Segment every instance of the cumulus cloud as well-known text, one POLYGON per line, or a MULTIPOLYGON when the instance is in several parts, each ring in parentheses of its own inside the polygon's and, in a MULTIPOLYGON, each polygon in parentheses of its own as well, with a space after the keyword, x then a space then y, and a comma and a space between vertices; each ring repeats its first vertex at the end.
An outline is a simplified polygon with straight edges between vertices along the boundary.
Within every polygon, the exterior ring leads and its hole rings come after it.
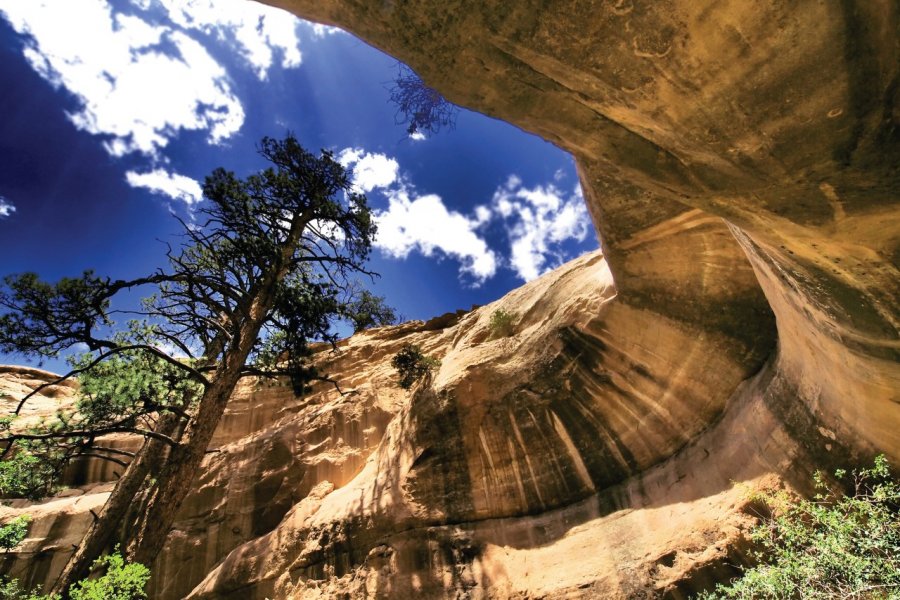
MULTIPOLYGON (((302 64, 298 33, 301 21, 281 10, 246 0, 131 0, 130 5, 99 0, 0 0, 0 14, 25 38, 23 54, 32 67, 53 86, 71 93, 76 105, 67 115, 76 128, 102 137, 105 149, 113 156, 144 155, 154 167, 167 162, 161 151, 183 131, 203 131, 211 144, 219 144, 239 131, 245 121, 244 109, 233 88, 231 76, 207 49, 218 44, 234 50, 262 81, 274 65, 290 69, 302 64)), ((199 183, 189 178, 157 167, 147 172, 130 171, 125 178, 130 184, 191 204, 201 200, 199 183)), ((320 35, 330 34, 330 28, 321 30, 320 35)))
POLYGON ((360 191, 367 193, 377 188, 387 188, 398 180, 399 165, 396 160, 380 153, 369 153, 359 148, 347 148, 338 153, 338 160, 344 167, 352 169, 353 183, 360 191))
POLYGON ((238 131, 245 119, 242 105, 232 90, 225 70, 200 43, 183 32, 167 26, 153 25, 137 16, 114 12, 103 0, 0 0, 0 12, 18 32, 27 36, 24 55, 35 70, 55 87, 67 89, 75 98, 79 107, 68 115, 76 127, 106 138, 105 147, 115 157, 135 152, 155 157, 180 130, 202 130, 208 132, 210 142, 217 143, 238 131))
POLYGON ((511 175, 504 186, 499 187, 494 194, 492 205, 496 213, 504 219, 510 242, 510 265, 520 278, 529 281, 564 262, 566 258, 560 245, 567 240, 583 241, 590 230, 590 222, 580 188, 576 187, 572 193, 567 194, 553 184, 526 188, 519 177, 511 175))
POLYGON ((387 199, 388 207, 372 211, 379 230, 374 246, 388 256, 401 259, 416 251, 427 257, 446 256, 458 261, 462 277, 477 287, 493 276, 501 265, 510 267, 522 280, 529 281, 567 260, 566 242, 584 242, 591 226, 579 186, 567 194, 560 186, 565 174, 556 173, 553 182, 528 188, 519 176, 512 174, 494 193, 489 203, 477 205, 464 213, 447 205, 439 195, 419 194, 402 174, 395 158, 360 148, 346 148, 337 154, 337 160, 351 171, 354 185, 364 193, 375 191, 387 199), (495 248, 504 230, 508 239, 509 256, 502 256, 495 248))
MULTIPOLYGON (((258 3, 245 0, 157 0, 168 12, 168 16, 175 25, 187 29, 198 29, 234 44, 243 57, 254 69, 259 79, 263 80, 274 63, 276 54, 280 55, 280 66, 285 69, 299 66, 302 60, 297 29, 300 21, 284 11, 258 3)), ((141 5, 152 6, 152 2, 144 0, 141 5)))
POLYGON ((330 26, 318 23, 303 21, 303 22, 312 32, 315 37, 320 38, 326 37, 332 35, 344 33, 344 31, 338 27, 330 26))
POLYGON ((408 138, 414 141, 423 141, 427 139, 427 138, 423 132, 416 130, 409 134, 408 138))
POLYGON ((182 201, 189 205, 199 202, 202 198, 202 190, 200 184, 194 179, 158 168, 150 172, 142 173, 132 171, 126 172, 126 180, 132 187, 145 188, 154 193, 164 195, 172 199, 182 201))
POLYGON ((0 218, 4 218, 9 217, 12 213, 16 211, 16 207, 4 198, 5 197, 0 196, 0 218))
POLYGON ((474 285, 478 286, 496 273, 498 262, 496 254, 489 248, 487 242, 476 232, 482 224, 483 213, 472 218, 447 208, 439 196, 432 194, 412 198, 409 190, 402 188, 393 191, 389 196, 389 207, 385 210, 375 212, 375 219, 378 226, 378 235, 374 244, 388 255, 397 258, 405 258, 411 251, 416 250, 429 257, 439 252, 461 261, 460 273, 470 276, 474 285))

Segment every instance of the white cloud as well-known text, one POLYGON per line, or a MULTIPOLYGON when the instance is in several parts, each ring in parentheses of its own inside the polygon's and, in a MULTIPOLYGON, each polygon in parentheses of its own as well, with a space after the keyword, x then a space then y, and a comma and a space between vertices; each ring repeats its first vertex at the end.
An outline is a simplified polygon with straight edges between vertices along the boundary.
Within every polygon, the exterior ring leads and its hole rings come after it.
POLYGON ((475 207, 475 223, 480 226, 486 223, 491 219, 493 215, 491 210, 486 206, 480 205, 475 207))
POLYGON ((387 188, 398 180, 399 165, 396 160, 380 153, 368 153, 359 148, 347 148, 338 153, 338 160, 345 168, 352 168, 354 186, 363 192, 367 193, 377 188, 387 188))
POLYGON ((12 213, 16 211, 16 207, 4 198, 5 197, 0 196, 0 218, 9 217, 12 213))
MULTIPOLYGON (((264 80, 274 62, 276 53, 280 54, 282 68, 291 68, 299 66, 302 60, 297 29, 300 21, 290 13, 255 2, 244 0, 157 0, 168 12, 168 16, 175 25, 187 29, 197 29, 234 44, 244 58, 255 70, 258 78, 264 80)), ((142 0, 141 5, 153 5, 146 0, 142 0)))
POLYGON ((173 199, 182 201, 189 205, 199 202, 202 198, 202 190, 200 184, 195 180, 182 175, 168 172, 162 169, 156 169, 146 173, 139 173, 132 171, 126 172, 126 181, 133 187, 145 188, 154 193, 165 195, 173 199))
POLYGON ((167 26, 152 25, 138 17, 115 12, 103 0, 0 0, 0 11, 18 32, 29 37, 23 54, 35 70, 57 88, 63 87, 75 97, 80 107, 68 116, 78 128, 107 138, 105 146, 115 156, 136 152, 155 157, 180 130, 208 130, 210 143, 218 143, 238 131, 244 120, 243 106, 233 92, 226 72, 201 44, 183 32, 167 26))
POLYGON ((416 130, 409 134, 409 139, 416 141, 423 141, 427 139, 425 135, 425 134, 420 131, 416 130))
POLYGON ((473 219, 447 208, 440 197, 434 194, 411 198, 408 190, 404 188, 390 192, 388 210, 374 212, 378 230, 375 246, 394 258, 405 258, 414 249, 429 257, 438 251, 462 262, 460 272, 471 277, 475 286, 479 285, 496 273, 498 261, 496 255, 476 232, 482 223, 480 214, 473 219))
POLYGON ((584 241, 590 228, 590 222, 580 188, 576 187, 572 194, 567 195, 554 185, 537 186, 530 189, 523 187, 520 177, 511 175, 505 184, 497 189, 493 197, 493 208, 506 222, 511 248, 510 265, 523 280, 529 281, 560 264, 566 259, 559 245, 568 240, 584 241))
POLYGON ((415 250, 426 256, 447 256, 461 262, 460 272, 478 286, 495 274, 502 261, 524 280, 531 280, 567 260, 564 243, 570 241, 584 242, 591 226, 579 186, 570 193, 565 193, 554 183, 527 188, 520 177, 513 174, 495 191, 490 204, 476 205, 468 215, 448 207, 441 197, 433 194, 419 195, 400 173, 397 161, 383 154, 367 152, 364 148, 346 148, 337 154, 337 160, 352 172, 353 184, 363 192, 379 191, 388 199, 388 208, 373 211, 378 230, 374 246, 390 257, 405 258, 415 250), (491 222, 500 219, 509 239, 509 259, 503 259, 489 244, 485 236, 491 222))
POLYGON ((320 38, 326 37, 332 35, 346 33, 341 28, 312 22, 304 21, 303 22, 312 32, 315 37, 320 38))

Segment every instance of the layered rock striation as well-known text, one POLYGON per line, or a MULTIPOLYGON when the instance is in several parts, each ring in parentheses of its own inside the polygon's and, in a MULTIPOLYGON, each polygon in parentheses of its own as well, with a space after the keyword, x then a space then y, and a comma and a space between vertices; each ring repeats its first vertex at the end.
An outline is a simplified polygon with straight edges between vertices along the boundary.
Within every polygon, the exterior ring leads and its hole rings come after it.
MULTIPOLYGON (((204 469, 154 570, 153 598, 678 598, 731 576, 743 558, 747 489, 770 486, 802 488, 811 471, 861 462, 880 451, 900 465, 899 196, 900 184, 900 7, 895 1, 750 3, 716 0, 503 2, 280 0, 270 2, 311 19, 343 27, 408 63, 449 99, 537 133, 574 154, 603 249, 558 269, 485 307, 467 313, 363 333, 318 356, 346 393, 323 387, 300 399, 281 387, 243 386, 230 405, 204 469), (409 394, 396 387, 389 359, 408 342, 443 360, 432 379, 409 394), (498 307, 518 315, 512 336, 496 337, 488 322, 498 307)), ((97 480, 80 495, 6 510, 32 512, 37 518, 19 558, 6 557, 7 570, 36 582, 51 576, 105 491, 97 480)))

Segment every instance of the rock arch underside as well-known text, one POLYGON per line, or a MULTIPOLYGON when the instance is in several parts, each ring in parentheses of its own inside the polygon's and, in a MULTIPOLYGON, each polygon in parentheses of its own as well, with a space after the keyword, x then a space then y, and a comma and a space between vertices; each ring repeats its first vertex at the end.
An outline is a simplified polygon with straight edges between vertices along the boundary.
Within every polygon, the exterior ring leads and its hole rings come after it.
MULTIPOLYGON (((748 489, 779 485, 804 491, 811 471, 867 461, 879 451, 900 465, 900 278, 897 265, 900 254, 900 4, 891 1, 585 0, 463 2, 448 0, 279 0, 270 2, 309 19, 342 27, 407 63, 450 100, 532 131, 573 154, 603 250, 571 262, 483 308, 359 334, 320 358, 350 392, 343 396, 326 387, 296 399, 287 388, 246 385, 237 392, 220 428, 215 445, 153 572, 152 597, 161 599, 366 598, 680 598, 733 576, 744 557, 748 489), (408 341, 443 359, 430 388, 407 394, 395 386, 389 359, 408 341), (519 313, 514 335, 493 340, 488 323, 497 307, 519 313)), ((15 505, 36 518, 23 552, 3 558, 7 570, 35 584, 55 576, 111 484, 112 472, 87 464, 74 491, 36 505, 15 505)), ((46 376, 34 370, 8 370, 4 385, 28 388, 46 376)), ((50 405, 68 390, 51 390, 50 405)))

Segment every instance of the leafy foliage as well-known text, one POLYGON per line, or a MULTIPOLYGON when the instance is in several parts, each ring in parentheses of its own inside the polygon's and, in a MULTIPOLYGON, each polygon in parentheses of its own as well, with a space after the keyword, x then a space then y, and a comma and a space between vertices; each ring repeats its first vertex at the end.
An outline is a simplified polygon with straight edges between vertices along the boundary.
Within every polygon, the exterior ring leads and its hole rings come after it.
MULTIPOLYGON (((0 548, 7 552, 15 548, 25 539, 31 519, 29 515, 22 515, 0 526, 0 548)), ((21 590, 17 579, 10 580, 0 577, 0 600, 56 600, 45 596, 41 596, 35 593, 28 593, 21 590)))
POLYGON ((85 579, 72 586, 69 595, 70 600, 131 600, 146 599, 147 595, 145 591, 146 584, 150 577, 150 572, 147 567, 139 563, 127 563, 120 553, 117 551, 112 554, 97 559, 94 564, 94 569, 105 568, 105 574, 96 579, 85 579))
POLYGON ((344 316, 353 324, 355 334, 369 328, 395 324, 398 318, 394 309, 387 305, 384 297, 377 296, 366 290, 362 290, 344 305, 344 316))
MULTIPOLYGON (((883 599, 900 600, 900 481, 892 478, 885 456, 878 456, 872 468, 851 473, 852 494, 845 494, 830 487, 821 474, 815 476, 816 494, 812 500, 795 499, 783 492, 759 494, 753 498, 771 507, 772 515, 751 531, 751 539, 761 548, 753 554, 760 564, 746 570, 744 576, 727 586, 720 585, 714 592, 698 596, 703 600, 726 599, 839 599, 854 598, 870 600, 883 599)), ((847 483, 847 473, 840 469, 835 475, 838 481, 847 483)))
POLYGON ((202 390, 199 383, 187 377, 181 368, 156 355, 138 351, 127 351, 119 354, 88 368, 93 359, 89 354, 72 360, 73 365, 81 371, 79 397, 76 404, 78 420, 71 424, 85 430, 98 429, 123 424, 134 424, 144 415, 179 408, 185 403, 185 399, 195 399, 202 390))
POLYGON ((55 445, 44 442, 36 442, 28 440, 20 443, 14 454, 0 461, 0 497, 9 498, 23 498, 35 500, 52 494, 55 489, 55 484, 62 467, 62 453, 55 445))
POLYGON ((510 312, 501 308, 494 311, 491 315, 489 323, 489 327, 492 339, 511 336, 514 332, 514 323, 518 320, 519 316, 517 312, 510 312))
POLYGON ((412 344, 406 344, 392 359, 391 364, 398 373, 399 378, 398 382, 401 388, 408 390, 422 378, 430 375, 441 364, 439 360, 425 355, 419 346, 412 344))
POLYGON ((407 124, 407 133, 411 135, 418 132, 436 134, 443 128, 454 129, 459 109, 447 100, 437 91, 427 86, 414 71, 402 63, 398 63, 398 74, 389 89, 390 95, 389 101, 397 107, 395 118, 396 124, 407 124))
MULTIPOLYGON (((92 567, 96 570, 105 569, 104 575, 93 579, 85 579, 74 584, 71 588, 68 596, 69 600, 138 600, 147 598, 145 588, 150 576, 150 569, 139 563, 131 563, 126 561, 119 552, 118 547, 114 553, 97 559, 92 567)), ((0 600, 62 600, 58 594, 43 595, 38 592, 22 590, 17 580, 0 578, 0 600)))
POLYGON ((17 579, 6 579, 0 576, 0 600, 61 600, 58 595, 43 595, 38 592, 22 590, 17 579))
POLYGON ((124 468, 127 464, 124 459, 133 453, 102 446, 98 438, 107 433, 119 432, 146 433, 151 436, 154 416, 166 411, 176 411, 183 414, 183 407, 199 395, 202 386, 186 376, 179 367, 155 354, 132 350, 113 355, 97 363, 92 353, 70 360, 76 371, 81 372, 79 393, 74 410, 60 411, 52 418, 25 429, 13 430, 14 419, 7 419, 0 423, 0 430, 15 440, 15 446, 8 445, 0 461, 0 496, 39 499, 53 493, 67 464, 78 457, 96 457, 117 463, 124 468))
POLYGON ((310 339, 334 343, 338 336, 330 331, 331 319, 341 314, 343 309, 338 300, 338 293, 334 286, 319 282, 296 282, 289 280, 279 284, 270 320, 276 326, 270 328, 269 334, 260 340, 255 349, 254 363, 275 373, 281 372, 289 376, 295 394, 300 395, 308 391, 308 383, 320 377, 318 371, 308 360, 312 353, 309 346, 310 339))
POLYGON ((24 540, 27 535, 28 527, 31 521, 31 517, 27 515, 21 515, 0 526, 0 548, 6 551, 11 550, 17 546, 24 540))

